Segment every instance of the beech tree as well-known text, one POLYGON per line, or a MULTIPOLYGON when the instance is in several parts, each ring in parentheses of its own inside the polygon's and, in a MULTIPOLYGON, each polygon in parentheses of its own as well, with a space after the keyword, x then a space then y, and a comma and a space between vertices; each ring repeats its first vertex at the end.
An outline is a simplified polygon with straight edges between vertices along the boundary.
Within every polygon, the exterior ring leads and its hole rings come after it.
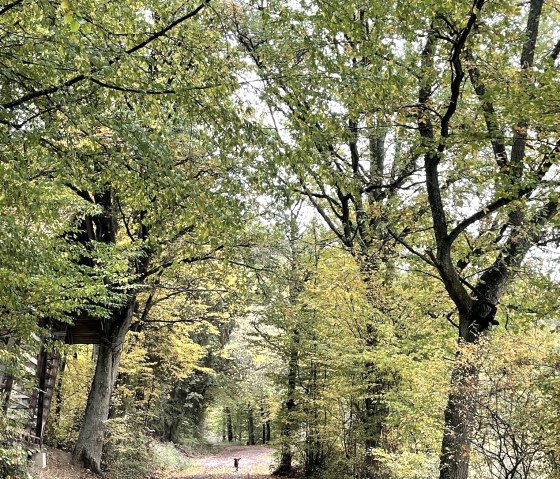
MULTIPOLYGON (((155 354, 161 331, 152 324, 170 287, 187 295, 189 276, 206 267, 219 277, 208 286, 229 282, 224 264, 246 269, 247 298, 259 337, 274 350, 266 368, 282 370, 281 402, 245 377, 239 407, 225 386, 217 398, 229 433, 254 430, 260 408, 265 443, 271 426, 280 436, 279 474, 292 472, 294 453, 310 475, 325 466, 367 478, 413 477, 416 463, 423 474, 448 479, 468 479, 471 455, 490 454, 485 438, 471 449, 474 423, 505 436, 490 419, 494 406, 480 399, 484 385, 501 383, 503 373, 509 387, 498 397, 508 423, 522 429, 524 412, 511 403, 513 360, 490 367, 484 361, 500 362, 500 337, 491 331, 501 323, 522 337, 540 326, 554 331, 556 267, 551 256, 557 251, 560 133, 558 125, 560 13, 556 0, 447 2, 443 0, 385 1, 271 0, 161 2, 148 0, 126 2, 13 0, 0 8, 0 179, 4 188, 0 201, 0 362, 12 376, 24 377, 25 354, 36 352, 38 336, 55 349, 48 327, 56 322, 89 319, 102 324, 96 367, 73 460, 100 473, 102 447, 111 401, 128 393, 124 371, 114 395, 122 349, 131 328, 139 341, 128 343, 126 369, 139 384, 142 350, 148 345, 162 370, 171 367, 170 380, 151 383, 172 396, 162 407, 172 419, 158 425, 156 434, 178 441, 187 399, 200 395, 188 405, 202 424, 211 386, 207 369, 214 367, 227 386, 252 368, 254 359, 228 358, 223 369, 202 357, 203 339, 184 326, 163 337, 169 342, 155 354), (299 195, 306 200, 301 219, 290 216, 281 247, 262 206, 285 210, 284 198, 299 204, 299 195), (316 252, 302 247, 300 229, 317 218, 333 233, 316 252), (344 458, 328 465, 327 450, 344 458), (190 340, 171 348, 182 333, 190 340), (175 372, 182 363, 188 376, 175 372)), ((558 400, 555 380, 520 370, 532 384, 529 396, 549 405, 558 400)), ((554 442, 541 440, 538 423, 526 443, 552 452, 532 455, 541 468, 558 449, 554 442)), ((555 340, 539 354, 521 351, 521 359, 550 372, 555 340)), ((506 476, 517 463, 530 478, 532 465, 517 448, 515 461, 488 468, 506 476)), ((184 325, 185 315, 177 307, 164 319, 184 325)), ((212 295, 193 293, 202 309, 211 307, 212 295)), ((536 423, 550 417, 536 407, 529 412, 536 423)), ((227 344, 234 321, 221 332, 220 347, 227 344)), ((145 402, 138 397, 122 408, 130 410, 145 402)))
MULTIPOLYGON (((411 4, 373 2, 366 5, 355 3, 302 2, 288 6, 282 2, 269 2, 255 14, 250 4, 236 27, 238 38, 253 61, 263 85, 261 96, 270 108, 270 156, 284 168, 277 171, 281 183, 305 195, 341 242, 373 272, 389 259, 378 251, 399 249, 427 265, 426 274, 438 276, 456 307, 459 344, 473 343, 495 324, 500 299, 533 246, 555 240, 558 203, 557 193, 558 131, 553 117, 558 85, 557 59, 560 45, 551 28, 557 14, 553 6, 536 0, 524 7, 476 1, 471 6, 418 1, 411 4)), ((468 477, 469 437, 478 365, 458 362, 446 410, 440 469, 441 479, 468 477)))
MULTIPOLYGON (((435 19, 428 30, 421 56, 423 76, 420 80, 418 102, 418 130, 423 153, 425 181, 434 239, 433 248, 420 252, 406 242, 402 242, 436 270, 457 309, 459 344, 476 342, 493 325, 498 323, 495 317, 500 300, 533 245, 547 240, 553 232, 559 202, 555 189, 559 146, 556 127, 548 122, 546 115, 529 115, 542 91, 557 89, 557 69, 553 64, 555 53, 550 56, 549 39, 539 33, 540 23, 548 20, 541 0, 530 1, 528 10, 518 11, 519 19, 525 18, 525 28, 518 26, 519 47, 506 57, 511 59, 520 51, 512 82, 517 100, 508 106, 508 93, 502 90, 484 64, 488 61, 495 66, 484 50, 484 44, 493 40, 495 11, 490 4, 475 1, 463 22, 443 16, 444 26, 435 19), (444 188, 446 161, 453 167, 458 166, 465 154, 473 159, 472 168, 490 168, 475 180, 458 179, 454 188, 471 201, 472 210, 455 216, 446 205, 444 188), (467 129, 481 132, 482 145, 470 146, 470 154, 465 151, 460 134, 453 138, 453 128, 460 130, 469 113, 467 93, 474 99, 473 111, 481 120, 467 129), (440 42, 448 62, 443 82, 436 81, 436 51, 440 42), (446 85, 446 94, 436 101, 435 88, 446 85), (486 189, 478 203, 475 198, 481 184, 486 189), (458 245, 463 240, 470 250, 461 254, 458 245), (545 74, 537 80, 539 69, 545 74)), ((460 360, 452 375, 452 389, 445 412, 445 426, 441 452, 440 479, 468 477, 470 432, 474 407, 473 398, 479 366, 474 362, 463 366, 460 360)), ((550 97, 540 97, 546 105, 550 97)))
POLYGON ((232 225, 239 209, 232 187, 236 181, 232 160, 238 140, 228 136, 236 125, 242 128, 231 94, 236 83, 230 69, 235 57, 228 56, 221 32, 211 29, 215 18, 204 10, 208 2, 165 4, 145 2, 109 5, 63 2, 56 4, 16 1, 0 10, 7 33, 3 38, 7 74, 1 79, 2 125, 7 152, 13 143, 23 152, 18 161, 36 163, 39 177, 61 189, 68 204, 79 203, 82 209, 71 212, 66 239, 78 252, 74 262, 102 282, 107 296, 88 298, 72 310, 77 317, 94 308, 94 315, 104 323, 96 370, 81 432, 74 453, 74 459, 99 473, 104 430, 123 343, 137 304, 136 295, 147 282, 156 282, 163 270, 177 263, 202 261, 214 256, 236 240, 221 240, 225 226, 232 225), (196 221, 202 215, 206 218, 202 225, 196 221), (220 218, 212 217, 211 211, 219 212, 220 218))

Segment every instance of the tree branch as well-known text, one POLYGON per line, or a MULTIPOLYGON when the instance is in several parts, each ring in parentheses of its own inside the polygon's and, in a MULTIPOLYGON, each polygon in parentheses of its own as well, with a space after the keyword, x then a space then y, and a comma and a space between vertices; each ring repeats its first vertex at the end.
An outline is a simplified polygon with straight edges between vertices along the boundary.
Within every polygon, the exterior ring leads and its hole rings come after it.
MULTIPOLYGON (((195 16, 208 4, 210 0, 204 0, 201 4, 193 10, 175 20, 160 30, 150 35, 147 39, 125 51, 123 55, 117 56, 110 60, 106 65, 112 65, 119 62, 125 55, 130 55, 142 49, 154 41, 161 37, 174 28, 185 21, 195 16)), ((51 94, 69 87, 90 78, 84 74, 80 74, 62 83, 40 90, 33 91, 24 95, 17 99, 2 105, 3 109, 12 109, 37 98, 51 94)), ((93 69, 91 73, 97 73, 101 68, 93 69)))
POLYGON ((0 15, 2 15, 13 8, 23 3, 23 0, 15 0, 15 1, 2 7, 0 10, 0 15))
POLYGON ((153 268, 142 275, 141 279, 145 279, 153 274, 158 273, 175 264, 189 264, 201 261, 205 261, 215 259, 217 258, 213 255, 217 252, 225 248, 223 244, 213 249, 211 252, 210 252, 196 256, 183 258, 181 259, 168 261, 161 264, 153 268))

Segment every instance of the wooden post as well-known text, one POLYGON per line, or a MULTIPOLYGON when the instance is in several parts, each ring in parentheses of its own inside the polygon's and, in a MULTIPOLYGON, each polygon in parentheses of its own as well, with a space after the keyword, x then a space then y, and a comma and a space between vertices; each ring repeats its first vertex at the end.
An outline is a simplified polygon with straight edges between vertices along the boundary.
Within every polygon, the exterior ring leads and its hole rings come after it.
POLYGON ((35 428, 35 436, 39 439, 42 445, 43 422, 44 414, 45 391, 46 385, 47 363, 47 354, 44 348, 41 348, 38 360, 37 369, 37 389, 38 387, 37 396, 37 420, 35 428))

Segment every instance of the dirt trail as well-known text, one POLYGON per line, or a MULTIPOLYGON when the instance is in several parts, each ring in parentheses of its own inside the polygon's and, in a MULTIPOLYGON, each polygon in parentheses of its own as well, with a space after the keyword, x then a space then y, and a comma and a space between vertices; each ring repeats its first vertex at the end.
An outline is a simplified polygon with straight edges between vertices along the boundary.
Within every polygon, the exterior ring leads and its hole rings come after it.
POLYGON ((206 455, 194 458, 191 467, 177 475, 173 476, 176 479, 267 479, 271 477, 270 473, 273 462, 273 450, 269 448, 261 446, 216 446, 214 451, 206 455), (239 470, 236 472, 234 468, 234 458, 240 458, 239 465, 239 470))

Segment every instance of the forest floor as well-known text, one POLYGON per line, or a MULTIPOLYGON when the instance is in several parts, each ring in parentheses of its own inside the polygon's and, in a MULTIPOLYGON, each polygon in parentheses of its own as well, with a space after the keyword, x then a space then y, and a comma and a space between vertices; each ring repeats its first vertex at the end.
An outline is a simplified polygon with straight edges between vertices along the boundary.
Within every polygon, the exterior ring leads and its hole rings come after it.
POLYGON ((271 468, 273 463, 273 450, 263 446, 214 446, 213 450, 204 455, 192 458, 192 464, 184 471, 169 476, 170 479, 266 479, 270 477, 271 468), (240 458, 238 472, 234 468, 234 458, 240 458))
MULTIPOLYGON (((164 477, 168 479, 267 479, 271 477, 270 473, 273 462, 273 450, 263 446, 227 446, 217 445, 204 454, 190 457, 188 468, 180 472, 167 473, 164 477), (234 458, 240 458, 238 472, 234 468, 234 458)), ((39 479, 96 479, 99 477, 84 469, 71 465, 71 457, 70 453, 48 447, 48 468, 36 472, 39 479)))
POLYGON ((42 470, 36 470, 35 473, 39 479, 97 479, 98 477, 89 471, 77 466, 73 466, 71 463, 71 453, 49 447, 44 449, 47 454, 47 468, 42 470))
MULTIPOLYGON (((216 445, 204 454, 184 458, 188 461, 188 467, 184 470, 159 474, 150 477, 164 479, 269 479, 273 460, 273 449, 262 446, 230 446, 216 445), (234 468, 234 458, 240 458, 238 472, 234 468)), ((99 479, 90 471, 71 465, 71 454, 54 448, 45 448, 48 453, 47 468, 42 470, 35 470, 38 479, 99 479)))

